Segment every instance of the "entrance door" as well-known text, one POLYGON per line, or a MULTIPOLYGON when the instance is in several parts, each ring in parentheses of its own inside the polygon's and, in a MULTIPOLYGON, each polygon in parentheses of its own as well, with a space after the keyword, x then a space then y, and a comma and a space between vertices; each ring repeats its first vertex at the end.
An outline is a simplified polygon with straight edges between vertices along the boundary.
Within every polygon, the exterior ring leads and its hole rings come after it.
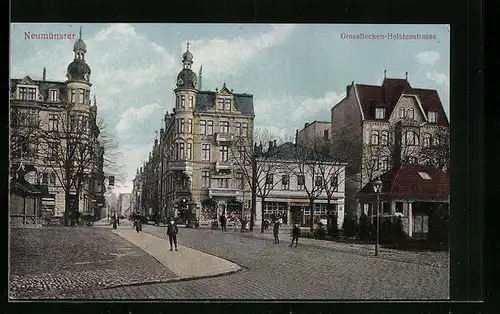
POLYGON ((291 217, 291 223, 293 224, 297 224, 301 225, 303 222, 304 217, 303 214, 302 207, 300 206, 295 206, 291 205, 290 207, 291 217))

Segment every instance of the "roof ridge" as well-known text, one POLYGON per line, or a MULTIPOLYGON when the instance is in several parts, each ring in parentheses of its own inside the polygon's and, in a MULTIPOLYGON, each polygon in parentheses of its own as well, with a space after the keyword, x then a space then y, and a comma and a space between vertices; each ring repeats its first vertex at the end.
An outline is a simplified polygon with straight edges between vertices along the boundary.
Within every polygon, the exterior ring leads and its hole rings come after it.
POLYGON ((391 183, 391 189, 392 189, 397 178, 398 177, 401 170, 403 166, 404 165, 400 165, 396 173, 396 174, 393 179, 391 183))

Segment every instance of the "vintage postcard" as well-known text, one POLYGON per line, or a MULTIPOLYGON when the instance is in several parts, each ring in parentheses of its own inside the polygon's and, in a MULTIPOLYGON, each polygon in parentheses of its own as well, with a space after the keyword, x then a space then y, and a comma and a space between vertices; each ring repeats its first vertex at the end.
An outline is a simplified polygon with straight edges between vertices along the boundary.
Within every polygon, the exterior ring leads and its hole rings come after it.
POLYGON ((16 24, 11 25, 10 82, 9 300, 251 300, 445 300, 449 298, 450 135, 450 94, 449 89, 450 25, 273 24, 16 24))

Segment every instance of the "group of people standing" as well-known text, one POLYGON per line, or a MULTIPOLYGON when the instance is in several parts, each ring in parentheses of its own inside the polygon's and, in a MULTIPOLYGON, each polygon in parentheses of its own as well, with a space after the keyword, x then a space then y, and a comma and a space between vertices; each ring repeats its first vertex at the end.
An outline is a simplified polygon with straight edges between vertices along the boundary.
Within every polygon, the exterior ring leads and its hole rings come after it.
MULTIPOLYGON (((300 229, 297 224, 294 224, 292 229, 291 232, 292 241, 289 247, 292 247, 295 242, 295 247, 297 247, 298 243, 298 239, 300 235, 300 229)), ((279 231, 280 225, 282 222, 281 218, 277 220, 275 220, 273 227, 274 244, 279 244, 279 231)))

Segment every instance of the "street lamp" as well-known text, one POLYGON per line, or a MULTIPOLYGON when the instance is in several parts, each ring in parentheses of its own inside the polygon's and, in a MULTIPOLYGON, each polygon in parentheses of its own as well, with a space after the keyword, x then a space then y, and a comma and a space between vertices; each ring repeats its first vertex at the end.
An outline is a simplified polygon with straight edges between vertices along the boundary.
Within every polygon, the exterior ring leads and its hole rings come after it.
POLYGON ((378 256, 379 239, 380 229, 380 217, 379 212, 380 214, 379 203, 379 196, 382 190, 382 181, 378 178, 372 183, 374 191, 376 194, 376 208, 377 212, 376 215, 377 219, 376 232, 375 256, 378 256))

